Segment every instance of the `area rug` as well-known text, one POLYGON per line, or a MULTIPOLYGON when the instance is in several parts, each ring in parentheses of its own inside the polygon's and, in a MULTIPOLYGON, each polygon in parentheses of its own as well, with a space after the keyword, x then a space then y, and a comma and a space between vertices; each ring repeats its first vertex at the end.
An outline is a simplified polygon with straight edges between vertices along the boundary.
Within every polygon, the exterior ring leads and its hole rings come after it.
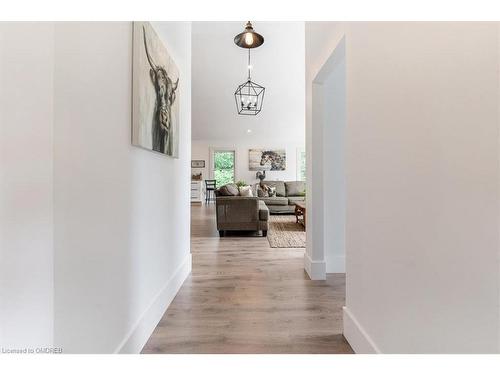
POLYGON ((273 248, 306 248, 306 233, 304 228, 301 224, 297 223, 294 215, 270 215, 269 220, 269 228, 267 237, 270 245, 273 248))

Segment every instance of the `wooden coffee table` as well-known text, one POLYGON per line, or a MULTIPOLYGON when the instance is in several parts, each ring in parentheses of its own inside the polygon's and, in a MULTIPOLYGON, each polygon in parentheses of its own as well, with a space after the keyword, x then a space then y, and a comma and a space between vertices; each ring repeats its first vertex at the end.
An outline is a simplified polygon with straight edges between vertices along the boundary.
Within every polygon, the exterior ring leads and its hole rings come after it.
POLYGON ((303 203, 295 203, 295 210, 296 222, 302 224, 304 227, 305 229, 306 225, 306 207, 305 202, 303 203))

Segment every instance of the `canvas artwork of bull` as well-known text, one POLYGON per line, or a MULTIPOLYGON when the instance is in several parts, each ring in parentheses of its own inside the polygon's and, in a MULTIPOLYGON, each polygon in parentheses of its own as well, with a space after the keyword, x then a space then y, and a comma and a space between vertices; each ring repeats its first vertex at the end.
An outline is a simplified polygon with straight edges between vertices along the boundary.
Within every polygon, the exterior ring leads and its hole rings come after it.
POLYGON ((148 22, 134 22, 134 50, 133 73, 133 115, 132 140, 134 145, 171 156, 178 157, 178 128, 179 116, 178 101, 179 73, 161 40, 148 22))

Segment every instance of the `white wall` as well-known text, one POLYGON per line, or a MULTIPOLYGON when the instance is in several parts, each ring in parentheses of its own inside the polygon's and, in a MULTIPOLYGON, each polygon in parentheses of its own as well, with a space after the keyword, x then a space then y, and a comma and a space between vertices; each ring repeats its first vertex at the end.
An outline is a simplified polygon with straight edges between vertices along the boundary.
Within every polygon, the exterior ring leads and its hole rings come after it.
POLYGON ((5 350, 44 347, 51 347, 53 338, 53 242, 52 173, 53 143, 52 134, 53 112, 53 50, 54 28, 52 23, 0 23, 0 347, 5 350))
POLYGON ((249 184, 255 183, 259 181, 256 177, 256 171, 249 171, 249 149, 266 147, 286 150, 286 171, 266 171, 266 180, 272 180, 293 181, 298 179, 297 170, 297 150, 305 146, 301 143, 295 143, 289 142, 285 144, 277 142, 253 141, 249 139, 248 141, 230 142, 218 141, 210 141, 208 142, 192 140, 192 160, 205 160, 205 167, 202 171, 204 180, 210 177, 209 173, 210 161, 210 148, 234 149, 236 152, 236 158, 235 173, 236 181, 243 180, 249 184))
MULTIPOLYGON (((498 293, 499 306, 500 304, 500 247, 499 245, 498 252, 497 262, 498 266, 498 286, 499 284, 498 293)), ((497 22, 497 32, 498 30, 497 45, 498 51, 500 51, 500 23, 497 22)), ((498 350, 500 353, 500 312, 498 315, 499 322, 498 325, 498 350)), ((500 125, 500 92, 497 99, 498 116, 497 120, 500 125)), ((499 140, 498 146, 500 151, 500 131, 498 133, 498 142, 499 140)), ((498 86, 500 89, 500 73, 498 76, 498 86)), ((500 180, 498 184, 498 193, 500 197, 500 180)), ((500 198, 498 201, 498 209, 500 213, 500 198)), ((500 244, 500 224, 498 230, 499 240, 500 244)), ((499 167, 500 165, 500 152, 499 153, 499 167)), ((500 61, 499 64, 500 67, 500 61)), ((500 179, 500 175, 499 178, 500 179)))
POLYGON ((107 353, 116 351, 138 352, 190 270, 189 223, 190 137, 190 58, 190 23, 163 23, 154 25, 180 70, 180 156, 175 159, 131 146, 130 137, 131 115, 132 23, 64 23, 56 25, 55 60, 55 124, 54 128, 55 176, 54 186, 55 210, 55 344, 64 348, 65 352, 107 353))
POLYGON ((341 189, 331 187, 325 192, 325 178, 330 181, 334 165, 331 160, 326 160, 326 156, 332 151, 332 142, 337 142, 325 138, 323 133, 327 130, 326 111, 331 105, 324 96, 329 91, 324 88, 324 82, 331 72, 331 67, 325 68, 325 76, 317 81, 317 77, 326 61, 330 60, 330 64, 336 64, 337 59, 330 56, 338 45, 343 36, 342 32, 333 33, 332 30, 340 29, 340 24, 332 22, 306 22, 305 29, 305 57, 306 99, 305 103, 306 135, 307 191, 311 192, 310 197, 306 202, 308 214, 306 250, 304 257, 304 268, 311 279, 322 280, 326 278, 327 265, 326 257, 330 266, 328 271, 342 272, 344 269, 334 269, 332 263, 333 257, 328 257, 325 253, 325 241, 332 238, 325 238, 329 232, 335 232, 337 228, 326 228, 325 223, 325 215, 331 215, 325 208, 325 196, 341 189), (313 97, 315 98, 314 105, 316 111, 313 111, 313 97))
POLYGON ((324 100, 323 106, 324 114, 323 140, 324 144, 323 151, 324 166, 323 171, 323 194, 324 216, 324 251, 327 273, 345 273, 345 227, 346 209, 345 202, 346 198, 345 191, 345 139, 346 117, 346 107, 345 40, 338 47, 330 68, 325 72, 326 76, 322 85, 324 100))
MULTIPOLYGON (((498 252, 499 247, 498 176, 498 25, 493 23, 354 23, 350 24, 320 24, 306 28, 306 40, 315 40, 307 52, 307 77, 314 76, 342 36, 346 34, 347 131, 346 135, 347 187, 346 262, 347 288, 344 333, 357 352, 405 353, 498 352, 499 337, 498 252)), ((308 126, 312 127, 311 96, 308 90, 308 126)))
MULTIPOLYGON (((308 179, 308 190, 312 192, 307 203, 309 207, 306 250, 305 255, 305 269, 311 279, 321 280, 326 278, 326 273, 345 273, 345 219, 346 215, 345 202, 345 145, 346 105, 345 40, 341 40, 316 75, 311 75, 308 87, 312 101, 308 110, 309 114, 308 141, 308 169, 310 174, 308 179), (310 125, 313 123, 316 125, 313 130, 310 125)), ((309 50, 313 41, 308 41, 309 50)))
POLYGON ((0 155, 1 201, 0 222, 1 276, 1 344, 2 348, 59 347, 66 353, 90 353, 139 352, 190 270, 191 264, 189 239, 190 209, 189 205, 191 96, 191 23, 154 23, 180 71, 180 158, 174 159, 131 146, 131 93, 132 23, 108 23, 18 23, 0 24, 0 155))

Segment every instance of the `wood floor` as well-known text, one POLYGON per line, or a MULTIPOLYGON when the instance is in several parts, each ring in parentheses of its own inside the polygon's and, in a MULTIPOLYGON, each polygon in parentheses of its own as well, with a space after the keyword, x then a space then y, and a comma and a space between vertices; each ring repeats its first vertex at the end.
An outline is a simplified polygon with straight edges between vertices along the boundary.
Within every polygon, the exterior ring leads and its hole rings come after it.
POLYGON ((219 237, 215 227, 214 204, 207 206, 192 206, 191 243, 193 262, 192 274, 185 282, 143 349, 142 353, 353 353, 342 334, 342 308, 345 296, 345 274, 330 274, 325 281, 310 281, 303 269, 303 249, 270 248, 267 239, 256 235, 219 237))

